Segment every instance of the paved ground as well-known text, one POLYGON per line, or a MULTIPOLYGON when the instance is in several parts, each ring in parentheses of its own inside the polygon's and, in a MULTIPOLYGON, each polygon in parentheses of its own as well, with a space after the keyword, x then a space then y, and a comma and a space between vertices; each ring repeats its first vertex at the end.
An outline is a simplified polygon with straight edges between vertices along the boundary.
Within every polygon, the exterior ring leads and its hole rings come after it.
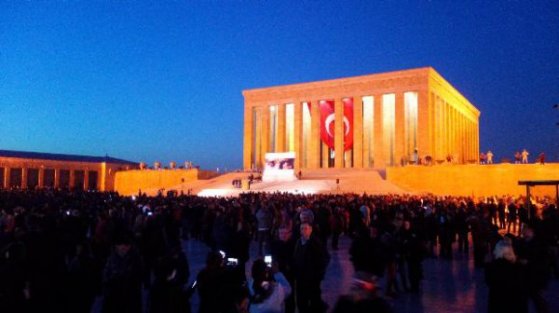
MULTIPOLYGON (((418 294, 401 293, 396 299, 388 299, 393 306, 395 313, 480 313, 487 312, 487 290, 483 278, 483 271, 474 268, 471 253, 468 257, 454 252, 454 260, 428 259, 424 261, 424 280, 422 284, 422 291, 418 294)), ((333 308, 338 296, 348 291, 353 273, 353 269, 349 260, 348 249, 351 242, 348 238, 342 237, 340 241, 340 250, 331 252, 331 260, 326 277, 322 284, 324 300, 333 308)), ((197 241, 191 240, 184 242, 184 247, 190 262, 191 276, 191 282, 204 265, 205 258, 209 250, 205 245, 197 241)), ((559 312, 559 280, 553 280, 546 292, 546 297, 550 304, 550 313, 559 312)), ((192 312, 196 313, 198 309, 198 298, 196 293, 191 300, 192 312)), ((93 312, 100 312, 100 299, 97 299, 93 312)), ((256 245, 252 244, 251 255, 256 256, 256 245)), ((247 273, 249 273, 251 264, 247 264, 247 273)), ((536 312, 532 306, 529 312, 536 312)), ((380 280, 381 286, 384 286, 384 281, 380 280)))
MULTIPOLYGON (((474 268, 472 257, 461 255, 455 252, 455 257, 452 261, 437 259, 427 259, 424 263, 424 274, 425 278, 422 284, 422 292, 418 294, 401 293, 397 298, 389 300, 392 304, 396 313, 481 313, 487 311, 487 290, 483 278, 483 271, 474 268)), ((332 308, 340 294, 346 292, 349 288, 353 270, 347 253, 350 243, 349 238, 342 238, 339 251, 331 251, 331 262, 327 272, 327 276, 322 285, 324 299, 332 308)), ((196 241, 187 241, 184 248, 188 254, 191 265, 192 280, 198 271, 202 268, 208 248, 196 241)), ((550 312, 559 312, 559 281, 553 280, 545 294, 550 303, 550 312)), ((198 302, 196 294, 192 300, 193 312, 197 312, 198 302)), ((256 255, 256 249, 254 244, 251 250, 252 255, 256 255)), ((531 313, 535 311, 531 306, 531 313)), ((249 264, 246 269, 251 269, 249 264)), ((380 280, 383 286, 384 281, 380 280)))

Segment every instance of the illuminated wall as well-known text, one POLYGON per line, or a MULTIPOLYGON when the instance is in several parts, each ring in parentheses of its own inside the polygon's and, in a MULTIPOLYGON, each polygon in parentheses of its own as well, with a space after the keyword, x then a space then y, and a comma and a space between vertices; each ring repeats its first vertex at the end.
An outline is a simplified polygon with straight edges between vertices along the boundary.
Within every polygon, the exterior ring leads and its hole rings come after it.
MULTIPOLYGON (((518 185, 519 180, 557 180, 559 171, 559 164, 505 164, 485 165, 469 164, 458 166, 412 166, 387 168, 387 180, 407 190, 418 192, 431 193, 437 195, 476 196, 512 195, 517 196, 526 194, 526 187, 518 185)), ((555 197, 555 188, 550 186, 540 186, 531 189, 531 194, 541 196, 545 195, 555 197)))
POLYGON ((158 170, 148 169, 136 170, 121 171, 116 173, 114 190, 118 192, 122 195, 134 195, 138 194, 139 190, 151 192, 153 195, 153 190, 163 189, 165 192, 173 189, 185 189, 184 187, 198 180, 205 179, 209 179, 218 176, 216 172, 206 171, 195 169, 162 169, 158 170))
POLYGON ((473 163, 478 159, 479 145, 479 111, 437 72, 432 67, 401 71, 242 91, 245 99, 243 165, 245 169, 262 168, 265 153, 294 151, 296 155, 295 169, 344 168, 384 168, 388 166, 398 166, 423 160, 428 156, 435 163, 441 163, 448 159, 457 164, 473 163), (327 110, 321 103, 326 101, 332 104, 327 110))

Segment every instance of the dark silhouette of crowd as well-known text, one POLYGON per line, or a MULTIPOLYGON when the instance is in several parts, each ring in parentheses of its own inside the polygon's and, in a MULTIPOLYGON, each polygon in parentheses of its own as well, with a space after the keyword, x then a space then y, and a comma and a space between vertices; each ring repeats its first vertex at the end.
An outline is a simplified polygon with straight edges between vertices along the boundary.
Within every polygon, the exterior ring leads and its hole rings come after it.
POLYGON ((338 240, 341 235, 349 236, 352 241, 349 253, 355 272, 351 290, 331 309, 335 312, 392 312, 385 297, 396 299, 400 293, 420 293, 424 258, 440 258, 442 263, 452 259, 456 253, 468 254, 471 241, 475 266, 486 267, 486 280, 490 291, 489 312, 499 312, 512 285, 519 301, 533 301, 540 312, 548 312, 542 293, 552 275, 559 277, 558 257, 559 217, 556 206, 550 202, 538 201, 526 206, 523 199, 419 196, 397 195, 306 195, 249 193, 233 198, 204 198, 187 195, 121 197, 117 193, 50 190, 2 190, 0 194, 0 304, 2 312, 90 312, 95 301, 101 299, 103 312, 190 312, 190 297, 196 292, 200 298, 199 312, 326 312, 329 308, 322 299, 321 287, 330 259, 330 252, 339 249, 338 240), (183 240, 199 240, 211 247, 204 269, 191 277, 188 260, 182 248, 183 240), (250 277, 245 275, 245 267, 250 261, 250 241, 257 241, 258 258, 254 260, 250 277), (382 296, 378 291, 381 277, 385 283, 382 296), (508 277, 505 285, 500 276, 508 277), (451 249, 455 242, 458 250, 451 249))

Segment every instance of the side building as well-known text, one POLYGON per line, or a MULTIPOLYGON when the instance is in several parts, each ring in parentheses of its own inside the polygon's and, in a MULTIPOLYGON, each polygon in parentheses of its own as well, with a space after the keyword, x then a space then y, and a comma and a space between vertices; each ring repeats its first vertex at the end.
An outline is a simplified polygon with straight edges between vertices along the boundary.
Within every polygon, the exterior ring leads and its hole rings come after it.
POLYGON ((245 170, 262 168, 266 152, 296 152, 295 169, 344 168, 382 168, 410 163, 424 162, 428 160, 435 164, 449 161, 460 164, 477 161, 479 153, 479 110, 431 67, 346 78, 248 90, 243 91, 244 100, 244 129, 243 166, 245 170))
POLYGON ((29 152, 0 150, 0 188, 41 188, 46 187, 106 191, 111 191, 115 189, 115 172, 122 170, 134 169, 138 167, 137 163, 110 157, 101 157, 29 152))

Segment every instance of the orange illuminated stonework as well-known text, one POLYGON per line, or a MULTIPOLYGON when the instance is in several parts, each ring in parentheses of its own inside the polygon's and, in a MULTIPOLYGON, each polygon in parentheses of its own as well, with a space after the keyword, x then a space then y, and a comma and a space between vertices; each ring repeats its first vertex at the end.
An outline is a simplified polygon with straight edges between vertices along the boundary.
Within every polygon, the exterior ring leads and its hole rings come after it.
POLYGON ((19 188, 24 189, 31 188, 63 188, 87 190, 114 191, 115 175, 117 171, 136 168, 138 164, 128 161, 107 157, 99 157, 57 154, 15 151, 0 150, 0 188, 19 188))
POLYGON ((338 79, 257 89, 245 90, 243 166, 245 170, 262 168, 265 154, 269 152, 296 152, 295 169, 344 168, 382 168, 410 163, 422 163, 429 159, 433 163, 451 162, 461 164, 477 161, 479 153, 479 111, 461 94, 431 67, 338 79))

